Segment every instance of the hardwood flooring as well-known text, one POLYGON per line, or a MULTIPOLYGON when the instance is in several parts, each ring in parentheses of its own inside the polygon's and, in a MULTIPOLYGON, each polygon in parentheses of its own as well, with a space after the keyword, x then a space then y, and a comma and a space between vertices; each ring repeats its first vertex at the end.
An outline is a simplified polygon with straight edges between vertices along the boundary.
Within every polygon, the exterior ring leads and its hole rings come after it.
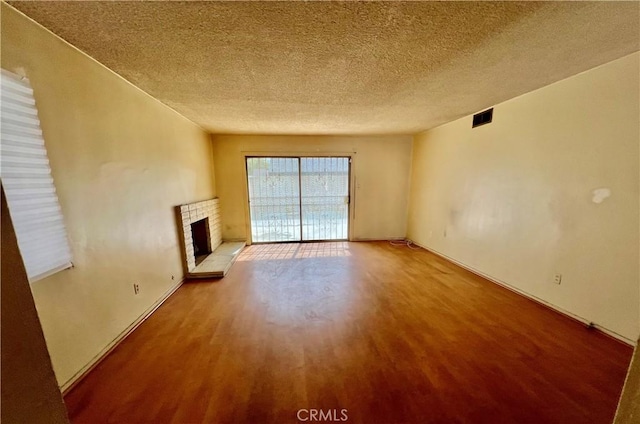
POLYGON ((331 243, 260 245, 249 246, 224 280, 187 282, 65 397, 72 423, 281 423, 312 422, 311 418, 345 419, 352 423, 611 423, 633 349, 429 253, 383 242, 367 243, 331 243))

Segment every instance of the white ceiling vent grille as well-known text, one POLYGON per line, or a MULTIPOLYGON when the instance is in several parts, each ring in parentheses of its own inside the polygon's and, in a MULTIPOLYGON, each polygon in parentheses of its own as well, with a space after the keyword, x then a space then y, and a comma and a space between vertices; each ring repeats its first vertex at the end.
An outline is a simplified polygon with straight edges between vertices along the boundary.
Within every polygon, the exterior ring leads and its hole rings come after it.
POLYGON ((1 76, 0 105, 0 141, 1 149, 0 174, 10 213, 16 233, 19 247, 30 282, 36 281, 63 269, 71 267, 71 255, 64 221, 52 177, 32 89, 27 79, 2 70, 1 76))

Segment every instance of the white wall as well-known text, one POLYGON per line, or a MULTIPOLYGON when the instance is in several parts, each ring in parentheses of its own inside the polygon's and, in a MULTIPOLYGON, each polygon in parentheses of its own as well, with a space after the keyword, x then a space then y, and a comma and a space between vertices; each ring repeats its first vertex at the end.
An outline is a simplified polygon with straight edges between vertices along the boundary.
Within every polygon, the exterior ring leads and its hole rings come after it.
POLYGON ((353 240, 403 238, 406 233, 406 226, 411 158, 412 136, 271 136, 249 135, 218 135, 213 137, 213 145, 216 164, 216 189, 220 200, 224 239, 248 239, 248 223, 244 156, 248 153, 260 155, 316 155, 347 154, 353 157, 352 172, 355 183, 355 193, 351 193, 355 208, 351 222, 353 240))
POLYGON ((495 106, 493 123, 472 129, 470 116, 419 134, 414 141, 408 232, 409 238, 464 265, 546 302, 634 342, 639 334, 639 97, 639 53, 625 57, 495 106), (607 189, 612 194, 600 202, 594 194, 597 189, 607 189), (553 284, 554 273, 562 273, 562 285, 553 284))

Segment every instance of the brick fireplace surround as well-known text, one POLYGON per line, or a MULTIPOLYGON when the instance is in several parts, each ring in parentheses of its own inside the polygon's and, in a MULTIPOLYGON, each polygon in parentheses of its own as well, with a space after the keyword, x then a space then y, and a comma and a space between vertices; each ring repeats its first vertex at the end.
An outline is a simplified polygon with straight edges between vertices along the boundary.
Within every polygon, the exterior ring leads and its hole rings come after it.
POLYGON ((245 245, 245 242, 222 242, 221 233, 221 226, 219 198, 211 199, 177 206, 176 209, 181 239, 183 258, 183 263, 187 277, 203 278, 208 277, 221 277, 226 274, 237 256, 245 245), (208 247, 211 252, 201 263, 196 264, 191 224, 207 218, 208 247))

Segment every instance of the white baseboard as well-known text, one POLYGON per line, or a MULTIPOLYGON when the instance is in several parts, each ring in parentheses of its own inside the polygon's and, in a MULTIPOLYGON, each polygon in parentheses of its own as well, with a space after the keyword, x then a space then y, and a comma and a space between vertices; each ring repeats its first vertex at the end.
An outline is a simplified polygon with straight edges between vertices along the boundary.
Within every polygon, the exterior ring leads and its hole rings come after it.
POLYGON ((543 299, 524 291, 512 285, 467 265, 435 250, 424 246, 412 240, 413 244, 420 247, 477 275, 518 294, 545 306, 559 313, 579 322, 584 323, 586 327, 591 325, 596 329, 609 336, 631 346, 636 346, 637 342, 619 334, 614 331, 597 324, 585 318, 568 311, 543 299))
POLYGON ((104 348, 72 377, 60 386, 63 396, 68 393, 112 351, 130 334, 151 315, 185 282, 184 278, 174 286, 165 292, 159 300, 158 300, 104 348))

